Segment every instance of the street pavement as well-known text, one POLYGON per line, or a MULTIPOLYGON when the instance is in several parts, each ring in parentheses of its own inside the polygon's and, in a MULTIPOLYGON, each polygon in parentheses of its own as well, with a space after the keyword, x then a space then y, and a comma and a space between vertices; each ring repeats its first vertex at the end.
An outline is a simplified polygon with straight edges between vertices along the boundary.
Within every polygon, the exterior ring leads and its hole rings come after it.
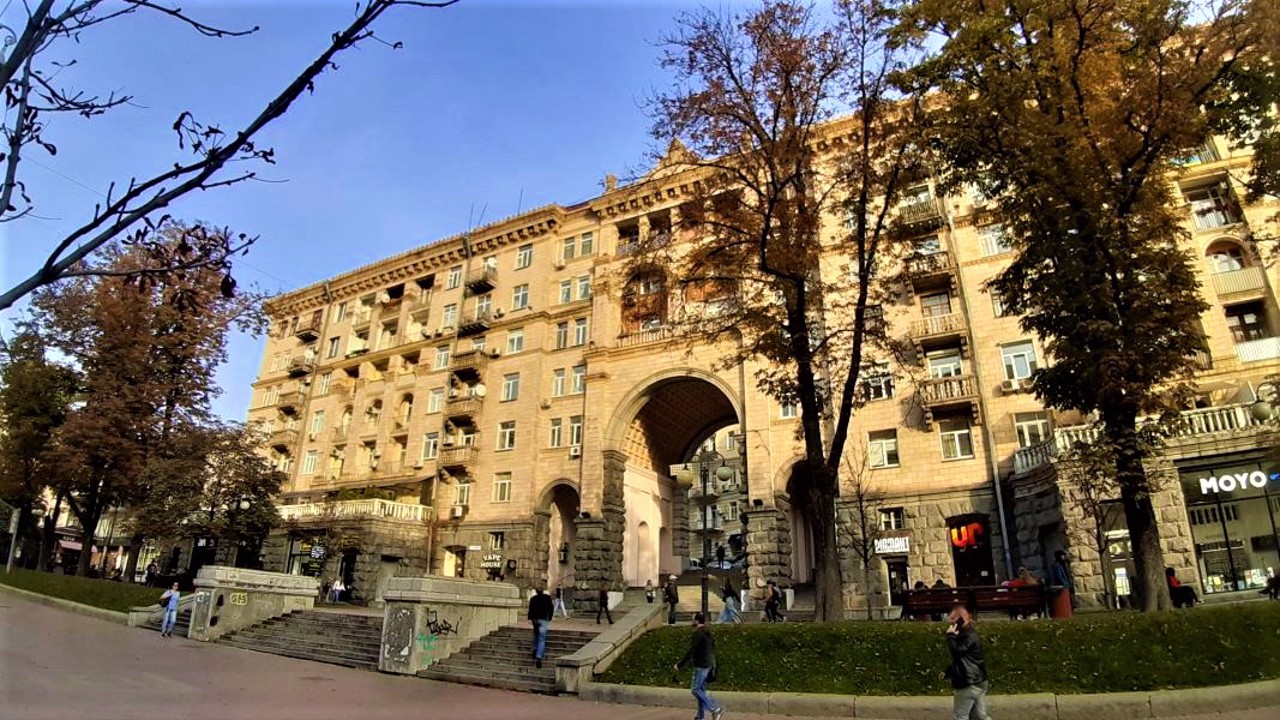
MULTIPOLYGON (((286 720, 446 718, 462 720, 686 720, 693 716, 691 697, 689 710, 587 703, 570 698, 535 696, 355 670, 177 638, 161 639, 157 633, 127 627, 30 602, 11 593, 0 592, 0 718, 7 720, 286 720)), ((1185 718, 1193 720, 1275 720, 1275 710, 1185 718)), ((778 716, 738 714, 729 707, 725 716, 730 720, 777 720, 778 716)))

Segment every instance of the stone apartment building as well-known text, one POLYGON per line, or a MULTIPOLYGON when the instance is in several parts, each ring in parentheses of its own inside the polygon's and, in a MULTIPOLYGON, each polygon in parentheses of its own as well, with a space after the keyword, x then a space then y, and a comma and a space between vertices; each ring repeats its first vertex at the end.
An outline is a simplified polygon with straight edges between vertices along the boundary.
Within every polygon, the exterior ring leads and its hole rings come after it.
MULTIPOLYGON (((681 298, 659 268, 630 273, 626 260, 642 237, 671 232, 690 187, 683 176, 657 174, 574 206, 549 205, 390 257, 274 299, 268 308, 273 321, 249 417, 268 431, 268 453, 290 479, 279 495, 285 523, 266 546, 267 569, 302 572, 341 574, 359 600, 376 601, 391 575, 420 572, 576 587, 581 595, 642 584, 688 568, 707 535, 735 556, 745 549, 752 585, 773 577, 787 587, 811 581, 812 538, 803 510, 790 502, 788 472, 799 456, 795 409, 757 392, 751 364, 722 369, 723 348, 678 337, 668 321, 681 298)), ((1057 460, 1059 449, 1084 432, 1085 417, 1048 412, 1028 390, 1028 378, 1046 359, 1042 348, 982 287, 1010 258, 999 228, 984 221, 982 198, 936 195, 930 182, 909 192, 898 212, 919 232, 900 302, 884 312, 890 333, 914 349, 914 358, 883 363, 866 381, 852 430, 865 460, 864 478, 876 490, 877 564, 865 589, 842 531, 849 607, 890 603, 916 581, 987 585, 1009 577, 1022 564, 1042 574, 1055 549, 1070 551, 1085 601, 1101 601, 1106 586, 1124 592, 1127 575, 1120 512, 1109 515, 1101 557, 1057 460)), ((1249 237, 1278 207, 1245 205, 1232 171, 1246 162, 1216 141, 1188 160, 1177 178, 1208 309, 1201 318, 1209 350, 1200 360, 1199 394, 1161 460, 1175 480, 1162 491, 1161 520, 1170 560, 1186 581, 1200 581, 1204 592, 1252 587, 1276 571, 1280 486, 1264 468, 1256 388, 1280 367, 1280 319, 1274 270, 1264 266, 1249 237), (1204 483, 1246 472, 1244 485, 1204 483)), ((847 529, 857 508, 842 498, 840 516, 847 529)))

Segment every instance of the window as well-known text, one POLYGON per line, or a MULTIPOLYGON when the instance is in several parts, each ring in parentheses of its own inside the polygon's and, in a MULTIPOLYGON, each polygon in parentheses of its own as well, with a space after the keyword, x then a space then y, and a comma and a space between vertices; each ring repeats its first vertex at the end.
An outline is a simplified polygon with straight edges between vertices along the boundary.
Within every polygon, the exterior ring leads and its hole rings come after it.
POLYGON ((528 284, 522 284, 513 288, 512 299, 512 309, 517 310, 529 307, 529 288, 528 284))
POLYGON ((966 459, 974 457, 971 428, 967 418, 961 417, 941 420, 939 423, 942 454, 944 460, 966 459))
POLYGON ((439 433, 436 432, 424 434, 422 457, 425 460, 435 459, 438 455, 439 447, 439 433))
POLYGON ((520 377, 519 373, 504 374, 501 401, 513 401, 518 399, 519 393, 520 377))
POLYGON ((905 514, 903 508, 884 508, 879 510, 880 522, 880 529, 883 531, 889 531, 905 529, 905 514))
POLYGON ((588 337, 588 322, 586 318, 579 318, 574 320, 574 346, 580 346, 586 344, 588 337))
POLYGON ((346 302, 342 302, 337 306, 336 315, 336 322, 344 321, 348 316, 348 305, 346 302))
POLYGON ((482 336, 478 336, 480 337, 473 338, 471 342, 471 349, 479 351, 485 349, 486 345, 486 337, 482 336))
POLYGON ((893 376, 887 363, 874 363, 868 368, 866 376, 863 381, 865 400, 870 401, 889 399, 894 396, 894 387, 893 376))
MULTIPOLYGON (((489 532, 489 550, 502 551, 505 547, 505 533, 500 531, 489 532)), ((495 492, 495 501, 497 498, 495 492)))
POLYGON ((455 505, 468 506, 469 502, 471 485, 469 479, 464 482, 460 481, 455 488, 455 505))
POLYGON ((780 404, 780 417, 783 419, 795 419, 798 415, 798 407, 795 403, 785 402, 780 404))
POLYGON ((307 475, 313 475, 316 473, 319 454, 317 450, 310 450, 305 454, 302 469, 302 474, 307 475))
POLYGON ((319 394, 324 395, 329 393, 331 389, 332 379, 332 372, 327 372, 320 375, 317 391, 319 394))
POLYGON ((890 429, 870 432, 868 436, 868 459, 870 468, 882 468, 897 467, 899 463, 898 441, 896 429, 890 429))
POLYGON ((492 307, 492 297, 487 294, 477 297, 475 305, 476 318, 482 318, 486 317, 490 314, 492 307))
POLYGON ((524 333, 523 328, 511 329, 507 334, 506 353, 511 354, 523 351, 524 345, 524 333))
POLYGON ((913 246, 914 252, 916 256, 927 256, 937 254, 943 251, 940 237, 934 235, 914 241, 913 246))
POLYGON ((989 293, 991 297, 993 316, 997 318, 1006 317, 1008 313, 1001 294, 994 290, 990 290, 989 293))
POLYGON ((1031 341, 1027 340, 1000 346, 1004 366, 1005 380, 1020 380, 1030 378, 1037 367, 1035 351, 1031 341))
POLYGON ((563 240, 562 249, 562 258, 565 262, 572 260, 576 256, 577 242, 577 237, 570 237, 563 240))
POLYGON ((1226 309, 1226 321, 1234 343, 1242 343, 1262 339, 1268 336, 1264 318, 1262 302, 1252 302, 1231 306, 1226 309))
POLYGON ((515 448, 516 438, 516 421, 504 421, 499 424, 497 450, 511 450, 515 448))
POLYGON ((1243 255, 1239 247, 1221 247, 1208 256, 1210 272, 1216 274, 1237 271, 1245 268, 1243 255))
POLYGON ((561 304, 571 302, 572 298, 573 284, 571 279, 566 279, 559 282, 559 301, 561 304))
POLYGON ((515 266, 516 269, 521 269, 529 267, 532 263, 533 255, 533 244, 526 244, 519 247, 517 251, 515 266))
POLYGON ((572 368, 572 379, 571 392, 574 394, 582 394, 585 390, 585 378, 586 370, 585 365, 577 365, 572 368))
POLYGON ((952 350, 931 354, 927 359, 930 377, 935 379, 961 376, 963 372, 961 356, 958 350, 952 350))
POLYGON ((435 347, 435 357, 433 367, 437 370, 442 370, 448 367, 450 359, 450 349, 448 345, 435 347))
POLYGON ((1007 234, 1001 224, 992 224, 979 229, 979 233, 983 256, 989 256, 1004 253, 1012 250, 1007 234))
POLYGON ((1043 411, 1033 412, 1014 413, 1014 423, 1019 445, 1022 449, 1046 442, 1049 438, 1049 422, 1048 413, 1043 411))
POLYGON ((925 295, 921 299, 921 309, 923 317, 928 318, 951 315, 953 313, 950 293, 946 292, 925 295))
POLYGON ((562 447, 563 443, 562 426, 562 418, 555 418, 550 421, 549 447, 554 448, 562 447))
POLYGON ((568 438, 570 446, 581 446, 583 437, 583 433, 582 416, 574 416, 569 417, 569 436, 568 438))
POLYGON ((462 265, 457 265, 452 267, 447 271, 446 282, 446 289, 455 289, 459 287, 461 283, 462 271, 462 265))
POLYGON ((324 429, 325 414, 323 410, 318 410, 313 413, 311 422, 310 432, 313 436, 319 433, 324 429))
POLYGON ((439 413, 443 402, 444 392, 444 388, 435 388, 430 391, 428 397, 426 413, 439 413))
POLYGON ((457 323, 457 317, 458 309, 457 305, 452 303, 444 306, 442 313, 442 320, 441 324, 442 328, 454 328, 457 323))
POLYGON ((331 337, 328 341, 326 356, 328 358, 334 358, 338 355, 340 347, 340 337, 331 337))
POLYGON ((1240 218, 1231 198, 1225 181, 1208 187, 1186 192, 1185 196, 1190 208, 1196 230, 1207 230, 1221 227, 1239 222, 1240 218))
POLYGON ((559 397, 565 395, 565 391, 566 371, 562 368, 553 370, 552 397, 559 397))
POLYGON ((577 300, 586 300, 591 297, 590 276, 584 275, 577 278, 577 300))
MULTIPOLYGON (((493 496, 493 502, 498 503, 510 502, 512 494, 512 476, 510 472, 496 473, 494 477, 493 496)), ((500 545, 503 541, 503 533, 499 532, 490 533, 491 543, 494 541, 494 535, 498 536, 497 540, 500 545)), ((499 547, 492 549, 501 549, 499 547)))
POLYGON ((556 324, 555 337, 555 349, 563 349, 568 346, 569 324, 566 322, 556 324))
POLYGON ((594 253, 594 238, 593 233, 587 232, 582 234, 579 246, 579 256, 586 256, 594 253))

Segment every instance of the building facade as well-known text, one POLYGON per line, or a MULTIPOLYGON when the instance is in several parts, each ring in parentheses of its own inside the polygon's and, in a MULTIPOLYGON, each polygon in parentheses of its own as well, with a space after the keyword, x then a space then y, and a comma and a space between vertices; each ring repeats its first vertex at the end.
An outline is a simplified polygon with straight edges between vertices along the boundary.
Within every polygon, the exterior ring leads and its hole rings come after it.
MULTIPOLYGON (((577 588, 582 594, 643 584, 689 568, 708 537, 746 565, 753 587, 774 578, 786 586, 810 582, 813 535, 787 484, 799 454, 796 410, 757 391, 751 363, 724 368, 725 347, 679 335, 670 320, 682 299, 660 269, 635 271, 628 261, 641 240, 679 227, 679 206, 692 192, 689 177, 657 174, 577 205, 544 207, 385 259, 274 299, 268 309, 273 321, 249 415, 269 436, 267 452, 290 479, 280 495, 286 526, 274 534, 264 553, 268 569, 342 576, 359 600, 377 601, 388 577, 423 572, 577 588)), ((937 195, 929 182, 909 191, 898 213, 918 232, 898 302, 884 310, 889 333, 914 350, 912 358, 885 359, 865 381, 852 429, 866 465, 858 472, 875 491, 876 563, 861 574, 848 530, 866 510, 846 496, 839 503, 848 607, 890 603, 916 583, 995 584, 1025 565, 1040 574, 1058 548, 1073 554, 1084 600, 1111 603, 1127 582, 1121 527, 1108 520, 1099 552, 1058 452, 1084 431, 1085 417, 1046 410, 1029 391, 1031 374, 1047 360, 1043 349, 983 286, 1010 260, 1000 228, 986 221, 981 197, 937 195)), ((1200 360, 1199 395, 1160 461, 1172 480, 1162 490, 1160 516, 1169 559, 1185 581, 1199 580, 1205 592, 1251 587, 1276 571, 1280 489, 1263 466, 1262 424, 1253 411, 1258 384, 1280 369, 1280 324, 1275 271, 1264 266, 1250 239, 1278 207, 1246 204, 1232 172, 1248 164, 1217 141, 1189 159, 1177 177, 1208 309, 1202 319, 1208 350, 1200 360)))

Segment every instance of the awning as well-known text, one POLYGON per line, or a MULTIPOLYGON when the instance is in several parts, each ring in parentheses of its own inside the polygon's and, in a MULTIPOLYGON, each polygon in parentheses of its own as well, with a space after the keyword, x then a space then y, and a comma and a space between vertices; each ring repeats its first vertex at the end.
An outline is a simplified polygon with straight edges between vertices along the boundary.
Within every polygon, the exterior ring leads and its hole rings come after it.
POLYGON ((73 551, 79 551, 83 548, 80 542, 65 540, 59 540, 58 544, 61 549, 73 551))

